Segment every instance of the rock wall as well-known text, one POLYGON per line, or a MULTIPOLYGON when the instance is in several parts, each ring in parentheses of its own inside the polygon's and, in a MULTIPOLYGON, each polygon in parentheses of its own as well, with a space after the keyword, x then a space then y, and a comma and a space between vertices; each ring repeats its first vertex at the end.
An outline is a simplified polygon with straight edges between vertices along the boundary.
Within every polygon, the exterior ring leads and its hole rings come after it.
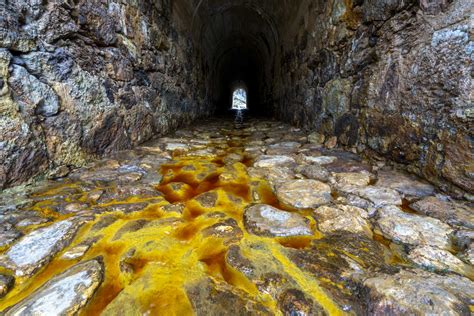
POLYGON ((178 32, 174 26, 172 7, 169 0, 144 1, 102 0, 0 0, 0 189, 27 181, 33 177, 47 173, 49 177, 62 176, 71 168, 83 165, 93 156, 131 147, 198 117, 209 114, 206 104, 198 55, 186 35, 178 32))
POLYGON ((310 1, 307 8, 294 29, 288 29, 286 46, 282 51, 281 71, 282 83, 277 89, 279 99, 275 106, 280 118, 297 125, 316 130, 328 136, 337 136, 339 145, 353 148, 374 158, 383 157, 407 166, 409 170, 423 176, 443 189, 471 199, 474 192, 473 125, 474 112, 473 107, 472 63, 474 47, 473 36, 472 2, 468 0, 330 0, 326 1, 310 1))

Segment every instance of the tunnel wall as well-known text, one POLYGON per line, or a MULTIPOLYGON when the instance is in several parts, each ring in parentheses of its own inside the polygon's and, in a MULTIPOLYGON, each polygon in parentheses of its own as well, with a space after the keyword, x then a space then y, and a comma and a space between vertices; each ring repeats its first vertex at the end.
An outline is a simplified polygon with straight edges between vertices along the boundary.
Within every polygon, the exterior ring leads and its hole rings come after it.
POLYGON ((294 27, 288 29, 285 46, 282 51, 280 76, 282 81, 278 84, 275 110, 279 118, 299 126, 318 131, 327 136, 337 136, 340 146, 352 148, 373 158, 383 157, 405 166, 411 171, 421 175, 444 189, 459 194, 474 193, 473 138, 473 104, 472 65, 474 45, 472 41, 472 3, 468 0, 406 1, 384 0, 349 1, 330 0, 326 1, 311 1, 296 22, 294 27))
POLYGON ((174 26, 175 17, 169 0, 148 1, 50 0, 5 0, 0 6, 0 189, 23 182, 47 172, 50 177, 65 175, 70 167, 82 166, 92 157, 137 145, 157 134, 162 134, 209 112, 204 103, 205 93, 200 68, 199 57, 186 34, 180 34, 174 26))

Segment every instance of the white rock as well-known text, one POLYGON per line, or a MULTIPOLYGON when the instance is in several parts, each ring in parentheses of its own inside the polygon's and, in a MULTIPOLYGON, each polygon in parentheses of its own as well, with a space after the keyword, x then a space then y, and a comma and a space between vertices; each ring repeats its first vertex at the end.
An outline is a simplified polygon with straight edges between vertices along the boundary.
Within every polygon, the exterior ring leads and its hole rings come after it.
POLYGON ((0 266, 15 270, 15 275, 20 276, 31 275, 44 265, 50 261, 53 256, 69 244, 72 240, 79 226, 71 220, 64 220, 43 228, 33 231, 24 237, 10 248, 4 255, 0 257, 0 266))
POLYGON ((6 316, 35 315, 53 316, 58 315, 75 315, 91 298, 102 282, 103 278, 103 264, 97 260, 90 260, 74 266, 63 273, 51 279, 30 296, 14 306, 5 313, 6 316))

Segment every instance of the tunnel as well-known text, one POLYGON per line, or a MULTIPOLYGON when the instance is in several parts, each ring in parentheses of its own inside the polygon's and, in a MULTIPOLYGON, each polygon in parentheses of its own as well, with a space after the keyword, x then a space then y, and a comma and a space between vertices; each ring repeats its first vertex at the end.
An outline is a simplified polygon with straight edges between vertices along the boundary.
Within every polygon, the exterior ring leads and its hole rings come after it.
POLYGON ((304 2, 292 3, 287 2, 279 3, 272 1, 249 2, 243 1, 197 1, 193 2, 175 1, 176 12, 187 12, 182 22, 192 35, 193 40, 200 49, 201 59, 203 65, 207 92, 216 115, 229 115, 232 86, 237 82, 244 82, 248 89, 248 113, 253 116, 266 116, 271 117, 273 113, 272 103, 275 99, 276 87, 280 79, 278 61, 282 48, 284 36, 288 36, 288 28, 300 18, 299 13, 304 2))
POLYGON ((474 293, 474 149, 472 0, 0 0, 0 315, 472 315, 474 293))

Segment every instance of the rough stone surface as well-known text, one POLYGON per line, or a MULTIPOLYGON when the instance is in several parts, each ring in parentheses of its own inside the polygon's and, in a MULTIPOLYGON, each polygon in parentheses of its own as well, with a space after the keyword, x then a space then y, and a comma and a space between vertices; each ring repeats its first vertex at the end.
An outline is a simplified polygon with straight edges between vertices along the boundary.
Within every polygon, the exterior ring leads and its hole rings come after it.
POLYGON ((317 220, 319 230, 325 233, 333 233, 341 231, 358 234, 364 234, 372 238, 372 232, 370 224, 367 219, 368 219, 367 211, 354 206, 340 205, 336 207, 322 206, 317 208, 314 212, 314 214, 317 220))
POLYGON ((409 175, 400 171, 392 170, 380 170, 377 175, 378 179, 377 184, 379 186, 390 188, 396 190, 406 198, 422 198, 434 194, 434 187, 427 183, 422 181, 411 175, 409 175))
POLYGON ((269 315, 270 313, 264 306, 245 297, 246 296, 233 289, 229 288, 226 284, 217 284, 210 279, 204 279, 188 286, 186 290, 188 298, 192 305, 197 315, 234 315, 238 314, 245 315, 259 314, 264 315, 269 315))
POLYGON ((324 182, 327 182, 329 178, 329 173, 323 166, 316 164, 314 165, 307 165, 300 168, 298 170, 300 173, 309 179, 312 179, 324 182))
POLYGON ((369 201, 376 207, 381 207, 387 205, 402 205, 402 200, 400 196, 396 190, 380 187, 369 187, 359 188, 349 191, 369 201))
POLYGON ((47 170, 84 166, 92 157, 138 145, 151 138, 153 134, 167 132, 179 125, 210 113, 210 107, 204 106, 204 85, 197 59, 196 47, 190 42, 187 35, 178 31, 177 20, 170 3, 145 1, 133 2, 114 1, 104 2, 94 0, 66 3, 56 1, 45 3, 38 1, 10 1, 2 3, 0 25, 0 111, 2 115, 0 122, 0 189, 30 180, 33 176, 45 174, 47 170))
POLYGON ((314 180, 294 180, 283 183, 277 190, 276 195, 280 202, 292 208, 299 209, 308 209, 317 207, 321 205, 327 204, 332 200, 331 193, 331 188, 327 184, 314 180))
POLYGON ((78 228, 78 224, 71 220, 65 220, 53 224, 47 227, 36 230, 25 236, 15 244, 5 253, 0 257, 0 265, 7 268, 14 270, 17 276, 27 276, 32 274, 49 262, 54 255, 60 251, 71 242, 78 228))
POLYGON ((451 249, 450 235, 453 233, 453 229, 448 225, 443 223, 437 219, 405 213, 397 207, 393 206, 386 206, 379 210, 377 226, 385 237, 394 241, 410 245, 426 245, 438 247, 442 249, 451 249))
POLYGON ((7 311, 4 315, 72 315, 77 313, 91 298, 102 283, 104 270, 103 264, 100 260, 94 259, 76 265, 50 280, 36 291, 32 296, 17 304, 7 311))
POLYGON ((429 196, 410 205, 410 207, 418 213, 440 219, 440 220, 449 224, 463 226, 474 229, 474 213, 471 207, 458 203, 446 201, 433 196, 429 196))
POLYGON ((257 204, 249 207, 245 210, 244 217, 244 223, 247 230, 256 235, 272 237, 312 236, 312 232, 309 224, 309 220, 298 214, 280 210, 269 205, 257 204))
POLYGON ((419 266, 428 270, 433 271, 443 272, 450 271, 458 273, 464 275, 473 277, 474 273, 473 269, 474 268, 470 267, 448 251, 428 246, 420 246, 422 247, 417 247, 411 251, 408 256, 409 259, 419 266))
POLYGON ((473 282, 466 278, 454 275, 442 276, 417 270, 409 271, 404 270, 394 275, 381 275, 367 279, 364 284, 369 290, 368 297, 369 303, 368 312, 375 315, 384 314, 419 314, 448 315, 468 315, 471 313, 469 307, 472 303, 472 298, 474 294, 474 287, 473 282))
MULTIPOLYGON (((337 135, 339 145, 353 147, 373 157, 384 157, 397 162, 446 190, 474 193, 472 129, 472 78, 469 66, 472 58, 472 39, 469 34, 472 5, 469 0, 448 1, 312 1, 302 4, 300 20, 321 22, 297 24, 286 28, 284 34, 288 44, 283 47, 283 60, 281 68, 283 80, 276 86, 282 97, 274 106, 278 117, 299 126, 315 130, 315 135, 324 135, 326 139, 337 135)), ((412 188, 420 194, 426 189, 412 188)))

